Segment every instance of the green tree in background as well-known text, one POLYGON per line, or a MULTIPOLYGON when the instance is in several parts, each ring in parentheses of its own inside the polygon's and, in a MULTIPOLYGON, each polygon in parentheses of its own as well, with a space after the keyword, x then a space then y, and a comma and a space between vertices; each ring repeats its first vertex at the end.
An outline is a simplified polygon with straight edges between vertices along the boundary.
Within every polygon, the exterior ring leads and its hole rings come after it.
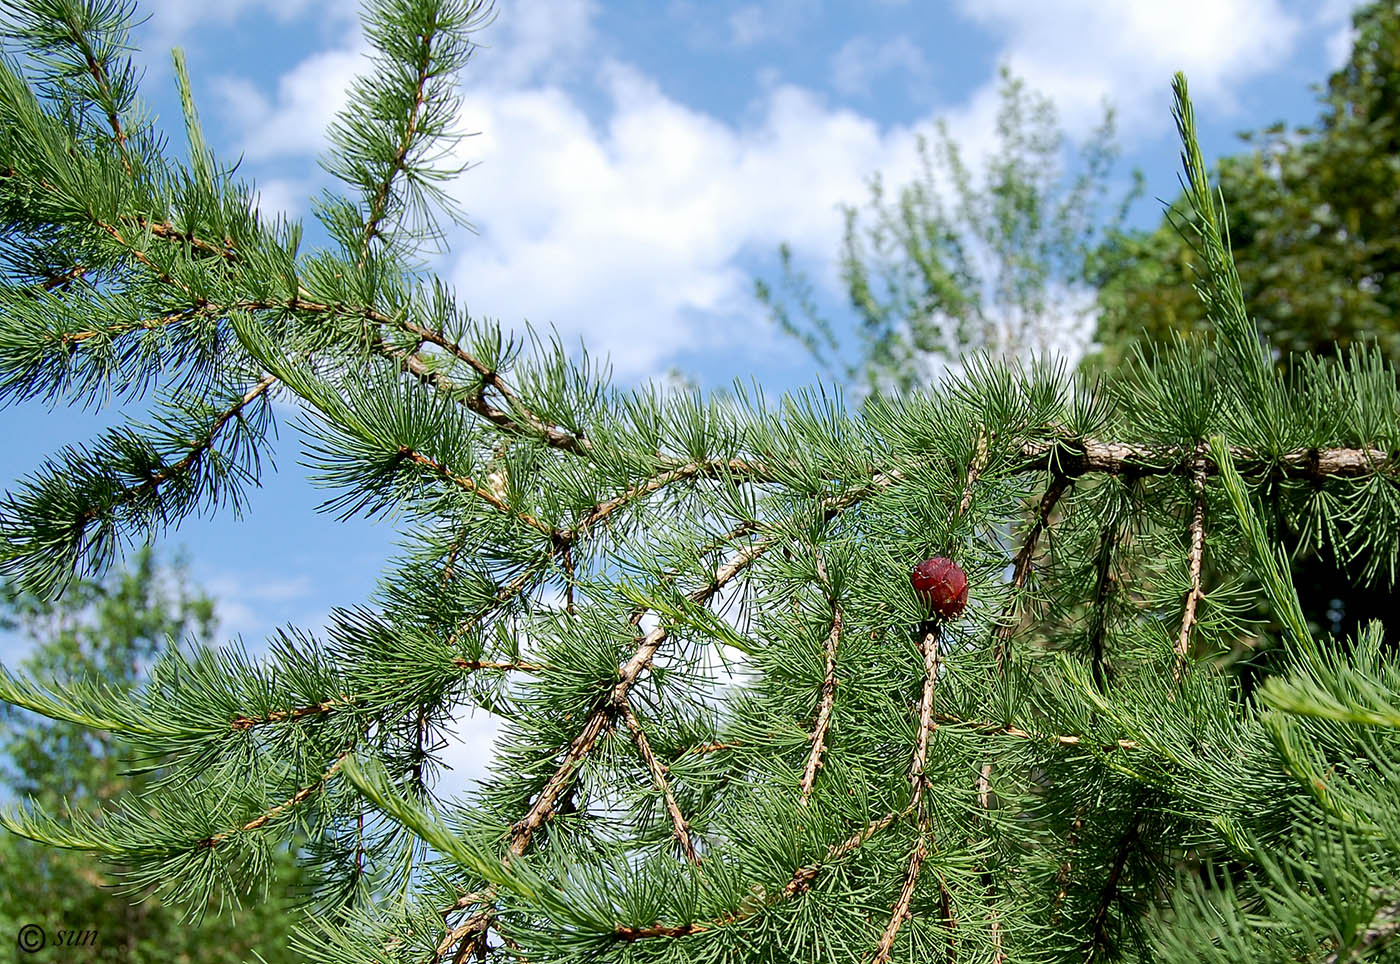
MULTIPOLYGON (((1319 93, 1323 112, 1314 126, 1287 131, 1280 124, 1245 138, 1258 144, 1252 151, 1222 158, 1217 167, 1218 185, 1230 214, 1230 237, 1247 310, 1273 347, 1275 361, 1283 366, 1291 353, 1332 357, 1353 343, 1373 341, 1390 360, 1400 358, 1400 3, 1387 0, 1368 4, 1354 13, 1355 41, 1348 60, 1319 93)), ((1191 242, 1189 204, 1184 197, 1173 204, 1156 230, 1117 235, 1103 248, 1104 283, 1099 292, 1098 353, 1084 361, 1089 371, 1114 368, 1139 345, 1162 345, 1177 333, 1208 334, 1212 329, 1205 307, 1192 289, 1201 261, 1191 242)), ((1353 634, 1370 621, 1400 610, 1400 597, 1391 566, 1369 554, 1341 555, 1319 529, 1297 530, 1280 520, 1280 535, 1293 556, 1292 568, 1311 625, 1342 635, 1353 634)), ((1354 524, 1345 514, 1328 512, 1322 525, 1344 527, 1354 524)), ((1400 640, 1400 621, 1391 619, 1386 634, 1391 644, 1400 640)))
MULTIPOLYGON (((1315 125, 1287 131, 1282 124, 1245 136, 1255 149, 1220 160, 1216 176, 1230 215, 1231 240, 1247 307, 1281 362, 1290 351, 1332 355, 1359 340, 1374 339, 1391 359, 1400 356, 1400 3, 1379 0, 1354 13, 1355 41, 1349 58, 1320 91, 1321 113, 1315 125)), ((1198 259, 1176 225, 1186 216, 1184 202, 1176 202, 1156 230, 1119 235, 1106 245, 1097 334, 1104 366, 1116 364, 1139 338, 1162 343, 1174 332, 1207 332, 1209 327, 1205 311, 1191 289, 1198 259)))
MULTIPOLYGON (((188 922, 184 909, 153 898, 138 902, 121 890, 120 868, 107 868, 87 854, 53 850, 0 829, 0 936, 11 942, 25 923, 42 926, 52 945, 61 929, 95 932, 94 945, 77 947, 50 946, 27 957, 36 962, 110 962, 114 964, 233 964, 261 956, 270 964, 295 960, 286 949, 286 933, 297 913, 288 893, 299 877, 291 859, 280 859, 278 888, 248 897, 236 915, 211 906, 201 921, 188 922)), ((211 642, 216 621, 214 600, 189 587, 183 565, 159 566, 152 550, 140 549, 125 570, 113 570, 103 581, 76 580, 58 601, 45 601, 0 585, 0 627, 21 633, 35 648, 19 665, 35 678, 60 688, 80 679, 98 679, 118 693, 133 694, 145 684, 151 664, 173 639, 198 648, 211 642)), ((67 807, 79 812, 109 806, 126 795, 142 795, 151 785, 152 773, 131 772, 139 764, 119 737, 0 704, 0 780, 9 796, 27 797, 62 813, 67 807)))
POLYGON ((1002 69, 996 127, 997 146, 976 176, 943 119, 936 123, 933 139, 918 135, 919 176, 889 198, 882 174, 872 175, 867 206, 843 205, 845 228, 839 255, 841 278, 857 320, 859 342, 855 358, 845 358, 832 322, 817 309, 809 279, 793 265, 789 245, 779 246, 782 279, 777 290, 764 280, 755 280, 755 293, 781 329, 799 341, 828 369, 859 390, 905 391, 928 383, 938 367, 974 350, 1021 358, 1063 350, 1083 335, 1093 312, 1094 257, 1103 239, 1117 229, 1140 190, 1136 180, 1109 217, 1102 211, 1111 189, 1110 175, 1117 153, 1111 109, 1067 168, 1067 144, 1051 101, 1002 69))

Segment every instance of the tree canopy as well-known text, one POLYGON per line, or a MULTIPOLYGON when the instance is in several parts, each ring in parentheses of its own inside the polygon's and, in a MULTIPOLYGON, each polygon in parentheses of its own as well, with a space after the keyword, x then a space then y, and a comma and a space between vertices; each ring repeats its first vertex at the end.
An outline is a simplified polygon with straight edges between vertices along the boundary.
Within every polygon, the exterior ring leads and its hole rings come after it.
POLYGON ((933 138, 918 134, 919 176, 889 197, 882 174, 871 175, 867 206, 843 205, 845 228, 838 261, 841 279, 855 317, 858 342, 853 358, 817 305, 809 278, 794 266, 790 247, 780 246, 781 280, 776 288, 760 278, 754 292, 781 329, 801 342, 828 370, 859 391, 903 391, 929 384, 941 367, 979 350, 1015 359, 1067 351, 1092 323, 1095 254, 1103 240, 1115 232, 1141 188, 1136 183, 1107 215, 1103 209, 1111 190, 1111 170, 1117 155, 1112 111, 1106 107, 1100 125, 1066 164, 1066 137, 1058 125, 1053 103, 1003 67, 1000 76, 995 151, 970 163, 944 121, 936 122, 933 138))
MULTIPOLYGON (((1253 149, 1220 159, 1217 183, 1230 214, 1230 237, 1248 311, 1283 363, 1292 351, 1331 356, 1353 344, 1373 341, 1391 358, 1400 357, 1400 143, 1400 6, 1390 0, 1375 0, 1353 14, 1356 36, 1346 64, 1331 75, 1319 93, 1321 113, 1314 125, 1289 130, 1280 124, 1244 136, 1253 149)), ((1193 288, 1197 258, 1177 224, 1189 210, 1178 200, 1154 231, 1122 234, 1107 245, 1096 340, 1102 347, 1104 364, 1115 364, 1139 337, 1162 343, 1174 332, 1208 332, 1212 326, 1193 288)))

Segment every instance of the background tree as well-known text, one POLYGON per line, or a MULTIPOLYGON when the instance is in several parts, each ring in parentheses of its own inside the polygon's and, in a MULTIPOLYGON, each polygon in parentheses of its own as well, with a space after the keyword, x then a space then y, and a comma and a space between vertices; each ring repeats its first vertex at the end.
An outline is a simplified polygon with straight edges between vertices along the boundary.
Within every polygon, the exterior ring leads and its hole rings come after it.
MULTIPOLYGON (((62 929, 94 932, 95 944, 70 948, 52 946, 33 955, 32 960, 200 964, 233 964, 259 956, 271 964, 295 959, 286 948, 286 934, 297 917, 295 901, 298 878, 293 860, 279 859, 277 885, 268 892, 246 895, 238 913, 210 905, 200 921, 188 921, 186 909, 153 899, 137 903, 121 890, 121 867, 106 869, 83 853, 55 850, 0 830, 0 934, 11 940, 26 923, 42 926, 52 943, 62 929)), ((0 626, 20 632, 34 648, 18 668, 51 688, 61 688, 82 680, 100 680, 114 692, 129 695, 139 690, 159 653, 175 641, 189 651, 212 643, 216 621, 214 601, 189 585, 183 565, 158 566, 153 551, 141 549, 125 569, 112 570, 104 580, 76 580, 59 601, 48 601, 0 587, 0 626)), ((0 781, 11 798, 28 798, 55 812, 99 810, 123 798, 139 797, 154 784, 157 773, 136 771, 129 747, 115 735, 0 704, 0 781)))
POLYGON ((271 392, 302 409, 305 457, 340 513, 385 514, 399 525, 404 547, 367 605, 333 612, 326 638, 280 633, 265 659, 165 648, 139 690, 122 694, 90 678, 55 689, 5 669, 0 698, 50 717, 117 734, 163 773, 144 794, 93 812, 53 813, 34 800, 0 814, 4 827, 52 846, 103 854, 170 899, 196 905, 275 871, 269 855, 297 837, 324 899, 291 938, 310 964, 631 961, 1341 961, 1393 957, 1400 921, 1400 668, 1374 629, 1342 641, 1311 634, 1278 548, 1285 525, 1389 565, 1400 552, 1400 395, 1393 366, 1365 347, 1333 364, 1304 355, 1281 373, 1248 317, 1215 193, 1199 151, 1184 77, 1174 83, 1194 236, 1214 345, 1181 340, 1096 385, 1051 366, 975 356, 928 392, 873 394, 857 415, 823 392, 796 392, 772 407, 738 389, 723 405, 688 392, 623 391, 552 343, 522 348, 464 312, 416 258, 457 106, 452 77, 468 60, 483 7, 451 0, 377 0, 365 12, 374 61, 333 130, 330 168, 346 187, 317 206, 332 246, 302 253, 295 226, 260 221, 244 186, 204 151, 184 74, 189 164, 141 127, 124 51, 132 9, 110 0, 33 0, 12 10, 21 59, 0 61, 0 210, 6 212, 0 394, 100 401, 112 382, 177 384, 153 425, 133 423, 49 459, 0 503, 0 567, 28 591, 49 597, 129 543, 237 492, 266 446, 271 392), (504 720, 490 779, 459 800, 435 793, 435 756, 453 719, 486 708, 504 720), (932 615, 909 581, 911 565, 934 555, 952 559, 968 578, 966 611, 932 615), (1274 659, 1242 685, 1260 593, 1283 625, 1274 659))
MULTIPOLYGON (((1400 119, 1400 3, 1378 0, 1362 7, 1352 16, 1356 35, 1349 58, 1320 91, 1321 113, 1315 124, 1289 131, 1281 123, 1244 137, 1255 149, 1219 160, 1216 175, 1230 215, 1231 240, 1247 307, 1282 364, 1291 351, 1331 356, 1359 340, 1374 340, 1389 357, 1400 357, 1400 119)), ((1104 366, 1116 364, 1140 336, 1161 344, 1174 332, 1206 332, 1210 326, 1202 306, 1191 290, 1197 260, 1175 223, 1184 216, 1183 202, 1176 202, 1155 230, 1120 234, 1104 247, 1105 268, 1096 341, 1102 346, 1104 366)))
MULTIPOLYGON (((1349 345, 1372 340, 1391 360, 1400 357, 1400 4, 1383 0, 1364 6, 1353 15, 1356 36, 1348 62, 1330 77, 1321 93, 1322 114, 1312 127, 1288 131, 1280 124, 1244 138, 1259 145, 1249 152, 1223 158, 1217 168, 1219 186, 1230 214, 1231 240, 1247 309, 1274 348, 1276 361, 1283 366, 1293 352, 1332 357, 1349 345)), ((1181 228, 1190 206, 1181 198, 1153 231, 1118 234, 1103 247, 1104 282, 1099 291, 1098 355, 1085 360, 1092 371, 1118 366, 1137 344, 1163 345, 1176 333, 1208 333, 1212 328, 1204 307, 1193 291, 1199 259, 1181 228)), ((1390 566, 1369 557, 1338 556, 1316 532, 1286 531, 1282 534, 1293 556, 1293 577, 1301 589, 1310 625, 1341 635, 1353 635, 1371 620, 1400 610, 1400 598, 1390 566)), ((1386 639, 1400 641, 1400 623, 1390 619, 1386 639)), ((1350 525, 1346 518, 1331 518, 1328 525, 1350 525)))
POLYGON ((1117 154, 1112 110, 1105 108, 1102 123, 1080 147, 1074 162, 1066 165, 1067 146, 1051 101, 1002 68, 996 129, 997 147, 975 176, 943 119, 936 122, 933 139, 918 135, 919 176, 889 200, 881 174, 871 176, 866 208, 843 206, 845 226, 839 257, 840 274, 856 318, 859 341, 855 359, 841 358, 840 339, 814 302, 809 278, 793 267, 790 247, 779 246, 782 276, 778 291, 761 279, 755 281, 755 293, 782 330, 802 342, 820 363, 860 390, 904 391, 927 384, 940 367, 976 350, 1020 358, 1071 348, 1093 316, 1094 252, 1120 223, 1140 190, 1140 175, 1109 218, 1102 209, 1111 188, 1110 173, 1117 154))

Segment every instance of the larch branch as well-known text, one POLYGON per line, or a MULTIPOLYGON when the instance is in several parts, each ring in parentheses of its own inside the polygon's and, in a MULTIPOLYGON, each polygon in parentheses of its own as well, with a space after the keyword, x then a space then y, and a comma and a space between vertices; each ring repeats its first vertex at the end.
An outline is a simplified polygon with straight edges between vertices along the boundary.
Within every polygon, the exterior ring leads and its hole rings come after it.
MULTIPOLYGON (((179 461, 154 473, 135 486, 122 487, 118 497, 109 507, 134 501, 145 493, 157 491, 160 485, 186 472, 210 448, 218 434, 228 422, 238 417, 242 410, 274 385, 278 379, 272 375, 266 375, 257 383, 237 402, 219 415, 202 438, 196 441, 179 461)), ((81 522, 85 524, 96 518, 102 513, 97 507, 90 507, 81 514, 81 522)))
POLYGON ((843 614, 836 598, 824 562, 818 553, 816 564, 818 575, 827 592, 827 599, 831 612, 831 626, 826 640, 824 674, 818 712, 811 737, 812 747, 807 760, 801 784, 801 801, 805 805, 810 798, 825 748, 827 733, 830 725, 836 687, 836 657, 843 626, 843 614))
POLYGON ((503 514, 509 515, 553 539, 559 535, 555 530, 530 514, 513 509, 494 492, 478 484, 474 479, 457 475, 444 465, 407 446, 401 446, 398 450, 399 458, 425 467, 461 488, 475 495, 503 514))
POLYGON ((1091 950, 1101 945, 1105 936, 1108 914, 1117 895, 1122 876, 1128 859, 1137 840, 1139 823, 1142 815, 1140 810, 1136 810, 1124 834, 1121 839, 1090 925, 1091 937, 1091 950))
POLYGON ((1039 502, 1036 519, 1013 561, 1012 596, 995 630, 993 653, 995 674, 1001 676, 1007 646, 1016 626, 1015 615, 1019 594, 1026 584, 1040 538, 1047 527, 1050 515, 1061 497, 1072 483, 1068 477, 1056 473, 1039 502))
MULTIPOLYGON (((550 816, 558 799, 572 779, 574 773, 614 715, 623 707, 631 686, 648 666, 668 634, 664 625, 659 625, 641 639, 632 657, 619 670, 619 678, 607 700, 590 712, 580 732, 571 743, 563 761, 543 789, 527 813, 510 828, 510 852, 517 856, 523 854, 534 834, 550 816)), ((771 540, 764 540, 737 552, 717 569, 709 584, 688 594, 687 598, 693 603, 704 604, 773 544, 771 540)))
POLYGON ((229 840, 235 833, 251 832, 259 829, 277 817, 300 804, 324 787, 338 772, 344 760, 352 751, 354 747, 348 747, 339 754, 318 780, 298 790, 293 796, 239 827, 237 831, 221 832, 199 841, 197 847, 214 848, 229 840))
POLYGON ((893 908, 891 917, 877 945, 871 964, 886 964, 889 960, 898 931, 904 920, 911 916, 909 909, 922 865, 927 855, 927 837, 921 830, 919 838, 912 852, 900 894, 893 908))
POLYGON ((671 925, 656 924, 648 926, 618 925, 613 934, 619 941, 630 942, 653 938, 680 938, 742 921, 758 914, 763 908, 779 901, 798 896, 811 888, 822 868, 854 851, 876 834, 910 811, 887 813, 836 845, 829 848, 821 860, 798 868, 781 890, 746 909, 741 908, 714 919, 671 925))
POLYGON ((359 263, 362 267, 368 258, 371 241, 380 234, 381 225, 386 216, 394 181, 405 172, 407 158, 418 130, 422 110, 426 102, 425 91, 426 85, 431 76, 433 29, 434 23, 420 36, 421 40, 412 102, 403 134, 395 148, 395 153, 383 178, 376 187, 362 233, 359 263))
POLYGON ((662 793, 672 824, 674 835, 688 861, 697 865, 701 862, 690 836, 688 823, 683 816, 666 776, 666 768, 656 757, 650 746, 640 721, 628 701, 624 700, 621 710, 625 722, 658 790, 662 793))
POLYGON ((1203 465, 1198 461, 1193 477, 1194 496, 1191 521, 1189 530, 1190 544, 1188 567, 1190 584, 1184 600, 1184 611, 1175 650, 1174 677, 1179 681, 1186 668, 1189 656, 1191 631, 1196 621, 1197 607, 1204 594, 1202 590, 1201 579, 1204 545, 1205 471, 1203 465))

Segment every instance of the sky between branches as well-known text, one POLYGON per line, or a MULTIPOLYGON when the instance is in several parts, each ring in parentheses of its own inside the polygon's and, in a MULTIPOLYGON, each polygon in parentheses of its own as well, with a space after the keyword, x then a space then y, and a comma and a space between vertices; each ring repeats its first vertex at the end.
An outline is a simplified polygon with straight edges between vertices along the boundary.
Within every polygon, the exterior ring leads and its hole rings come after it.
MULTIPOLYGON (((865 201, 865 179, 878 169, 891 187, 913 176, 915 134, 941 115, 972 159, 992 144, 998 65, 1003 63, 1056 101, 1069 134, 1083 136, 1099 120, 1105 95, 1118 108, 1123 182, 1135 165, 1146 174, 1148 197, 1133 210, 1132 224, 1148 226, 1176 191, 1177 143, 1169 112, 1171 73, 1183 69, 1190 79, 1207 159, 1238 150, 1235 131, 1316 116, 1310 91, 1348 53, 1351 0, 1054 0, 770 0, 761 4, 726 0, 497 0, 498 20, 475 39, 484 44, 466 70, 462 123, 461 161, 477 164, 452 189, 479 234, 456 230, 432 264, 474 314, 558 329, 566 345, 611 357, 619 384, 636 384, 678 366, 708 388, 757 377, 773 395, 818 377, 805 351, 771 330, 750 290, 754 274, 776 278, 776 245, 788 240, 830 317, 845 319, 835 271, 841 204, 865 201)), ((320 241, 307 199, 329 181, 315 162, 364 52, 356 0, 144 0, 151 19, 134 37, 147 72, 142 92, 177 144, 180 130, 168 48, 183 45, 211 148, 261 185, 263 208, 305 219, 309 242, 320 241)), ((241 635, 255 651, 278 624, 319 630, 331 607, 364 601, 395 541, 391 526, 337 522, 312 510, 321 500, 296 462, 296 430, 283 418, 279 472, 267 472, 247 519, 195 520, 169 539, 188 548, 195 580, 218 598, 223 636, 241 635)), ((8 489, 63 443, 84 441, 110 419, 27 404, 0 411, 0 478, 8 489)), ((470 774, 486 759, 486 725, 466 724, 467 747, 452 758, 470 774)), ((12 664, 24 652, 17 639, 0 636, 0 659, 12 664)))

